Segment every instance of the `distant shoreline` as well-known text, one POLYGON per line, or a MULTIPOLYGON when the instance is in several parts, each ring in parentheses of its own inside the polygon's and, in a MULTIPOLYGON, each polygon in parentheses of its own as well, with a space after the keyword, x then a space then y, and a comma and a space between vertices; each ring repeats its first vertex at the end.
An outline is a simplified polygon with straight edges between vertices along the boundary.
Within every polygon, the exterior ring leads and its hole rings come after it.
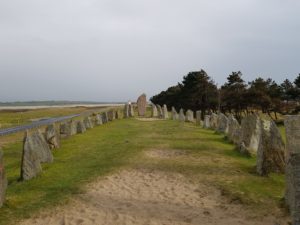
POLYGON ((0 110, 11 110, 30 109, 37 109, 54 108, 65 108, 82 107, 86 107, 90 108, 97 107, 107 107, 120 106, 124 104, 125 103, 102 103, 104 104, 98 103, 100 104, 77 104, 53 105, 19 105, 11 106, 13 105, 5 106, 1 106, 0 104, 0 110))

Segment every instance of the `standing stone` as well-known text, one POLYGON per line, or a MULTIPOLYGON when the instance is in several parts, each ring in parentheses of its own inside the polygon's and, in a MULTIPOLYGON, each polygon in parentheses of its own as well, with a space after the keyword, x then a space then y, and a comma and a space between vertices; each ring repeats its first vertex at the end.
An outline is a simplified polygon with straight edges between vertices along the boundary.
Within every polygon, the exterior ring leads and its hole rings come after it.
POLYGON ((85 126, 86 129, 90 129, 94 127, 93 126, 92 121, 90 116, 88 116, 84 118, 83 122, 85 126))
POLYGON ((98 125, 96 126, 101 125, 102 125, 102 118, 100 114, 96 114, 95 117, 95 125, 98 125))
POLYGON ((72 120, 71 122, 70 120, 70 133, 71 137, 72 135, 76 135, 77 133, 77 123, 76 122, 72 120))
POLYGON ((147 95, 143 94, 137 99, 138 115, 141 116, 145 116, 147 103, 146 96, 147 95))
POLYGON ((157 108, 155 104, 150 105, 152 106, 152 115, 150 116, 154 117, 158 117, 158 112, 157 108))
POLYGON ((129 115, 130 117, 134 117, 135 116, 134 109, 134 105, 131 103, 129 106, 129 115))
POLYGON ((288 207, 292 217, 293 225, 296 225, 300 224, 300 115, 292 115, 290 116, 286 116, 284 121, 286 132, 286 163, 287 161, 286 170, 286 186, 285 201, 288 207))
POLYGON ((113 121, 115 119, 115 115, 114 110, 109 110, 107 113, 108 117, 108 121, 113 121))
POLYGON ((211 118, 210 120, 210 115, 205 115, 204 119, 204 123, 203 127, 209 129, 207 128, 211 128, 210 124, 211 118))
POLYGON ((198 126, 202 126, 201 113, 201 111, 196 111, 196 125, 198 126))
POLYGON ((185 121, 185 117, 183 109, 181 107, 179 114, 179 120, 180 122, 184 122, 185 121))
POLYGON ((187 110, 186 115, 186 121, 189 122, 194 122, 194 114, 192 110, 187 110))
POLYGON ((172 107, 172 120, 178 120, 179 115, 178 114, 175 108, 176 107, 172 107))
POLYGON ((127 104, 129 103, 125 104, 124 109, 124 118, 129 118, 130 117, 129 112, 129 104, 127 104))
POLYGON ((86 129, 84 124, 82 120, 78 121, 77 122, 77 132, 78 134, 86 132, 86 129))
POLYGON ((218 125, 218 115, 214 113, 212 113, 210 117, 210 127, 215 130, 217 129, 218 125))
POLYGON ((259 116, 256 114, 252 114, 243 118, 241 125, 241 136, 240 141, 245 145, 240 145, 244 148, 240 148, 240 151, 241 149, 243 153, 251 154, 252 153, 256 153, 257 151, 261 135, 261 124, 259 116))
POLYGON ((53 157, 50 149, 44 137, 41 133, 41 132, 37 130, 32 132, 26 131, 24 140, 23 145, 23 151, 21 167, 21 179, 23 180, 27 180, 31 179, 36 176, 41 172, 42 172, 42 169, 40 164, 43 162, 49 162, 47 163, 53 162, 53 157))
POLYGON ((218 116, 218 121, 217 125, 218 123, 217 131, 221 133, 228 133, 228 118, 222 113, 221 112, 218 116))
POLYGON ((107 112, 103 112, 102 115, 102 120, 103 124, 107 123, 108 121, 108 113, 107 112))
POLYGON ((157 105, 158 114, 158 118, 163 118, 163 111, 161 106, 159 105, 157 105))
POLYGON ((258 148, 257 155, 257 162, 256 169, 258 174, 263 176, 267 175, 272 172, 284 173, 285 167, 285 146, 283 141, 279 130, 276 125, 274 121, 270 119, 261 119, 261 135, 258 148))
POLYGON ((5 195, 7 187, 7 179, 5 173, 3 158, 3 153, 0 148, 0 208, 2 207, 5 200, 5 195))
POLYGON ((168 111, 166 104, 164 104, 163 107, 163 119, 168 119, 169 118, 168 111))
POLYGON ((228 131, 227 135, 228 139, 234 143, 234 144, 238 145, 240 142, 240 133, 241 129, 239 123, 231 113, 228 118, 228 131))
POLYGON ((46 129, 46 133, 45 134, 46 140, 51 150, 52 149, 56 149, 60 147, 60 142, 59 135, 56 129, 55 124, 50 124, 52 125, 48 125, 46 129))
POLYGON ((62 138, 66 138, 70 136, 71 136, 71 125, 70 121, 66 121, 68 122, 64 122, 60 124, 60 135, 62 138))

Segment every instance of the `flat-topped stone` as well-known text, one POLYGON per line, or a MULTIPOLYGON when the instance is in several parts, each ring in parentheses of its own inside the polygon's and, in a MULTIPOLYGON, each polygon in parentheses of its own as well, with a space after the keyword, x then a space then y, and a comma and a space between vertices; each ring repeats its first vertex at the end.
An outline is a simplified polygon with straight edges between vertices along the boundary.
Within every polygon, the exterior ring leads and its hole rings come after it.
POLYGON ((138 97, 137 101, 138 113, 139 116, 145 116, 147 103, 146 94, 142 94, 142 95, 138 97))
POLYGON ((5 172, 4 164, 3 159, 3 153, 1 149, 0 150, 0 208, 2 207, 5 200, 5 196, 7 187, 7 180, 5 172))

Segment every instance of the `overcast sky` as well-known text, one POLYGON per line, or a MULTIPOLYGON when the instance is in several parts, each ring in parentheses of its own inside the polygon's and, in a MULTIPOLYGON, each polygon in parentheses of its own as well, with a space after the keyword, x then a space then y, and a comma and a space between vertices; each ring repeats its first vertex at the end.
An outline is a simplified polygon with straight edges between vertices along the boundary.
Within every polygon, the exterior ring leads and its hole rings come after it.
POLYGON ((190 71, 204 69, 218 84, 222 84, 232 71, 242 70, 245 80, 249 81, 257 76, 270 77, 279 82, 286 78, 293 80, 300 71, 300 0, 122 0, 0 0, 0 101, 49 100, 73 100, 118 101, 136 100, 139 94, 145 92, 149 97, 180 81, 190 71))

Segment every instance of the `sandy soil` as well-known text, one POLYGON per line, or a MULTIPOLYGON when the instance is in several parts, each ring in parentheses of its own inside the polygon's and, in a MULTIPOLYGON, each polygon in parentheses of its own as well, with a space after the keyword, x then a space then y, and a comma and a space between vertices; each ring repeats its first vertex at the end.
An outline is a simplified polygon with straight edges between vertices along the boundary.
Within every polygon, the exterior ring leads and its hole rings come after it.
POLYGON ((191 224, 204 225, 220 224, 225 225, 273 225, 284 224, 271 217, 264 218, 263 221, 257 219, 253 219, 249 213, 242 209, 242 205, 228 203, 228 200, 221 196, 220 191, 202 184, 198 185, 192 183, 180 174, 174 173, 170 174, 157 171, 131 170, 125 170, 98 180, 87 186, 87 192, 71 200, 70 204, 66 206, 58 208, 50 212, 43 212, 36 217, 22 222, 21 225, 31 225, 35 224, 44 225, 77 225, 82 224, 89 225, 93 224, 102 225, 179 225, 191 224))

